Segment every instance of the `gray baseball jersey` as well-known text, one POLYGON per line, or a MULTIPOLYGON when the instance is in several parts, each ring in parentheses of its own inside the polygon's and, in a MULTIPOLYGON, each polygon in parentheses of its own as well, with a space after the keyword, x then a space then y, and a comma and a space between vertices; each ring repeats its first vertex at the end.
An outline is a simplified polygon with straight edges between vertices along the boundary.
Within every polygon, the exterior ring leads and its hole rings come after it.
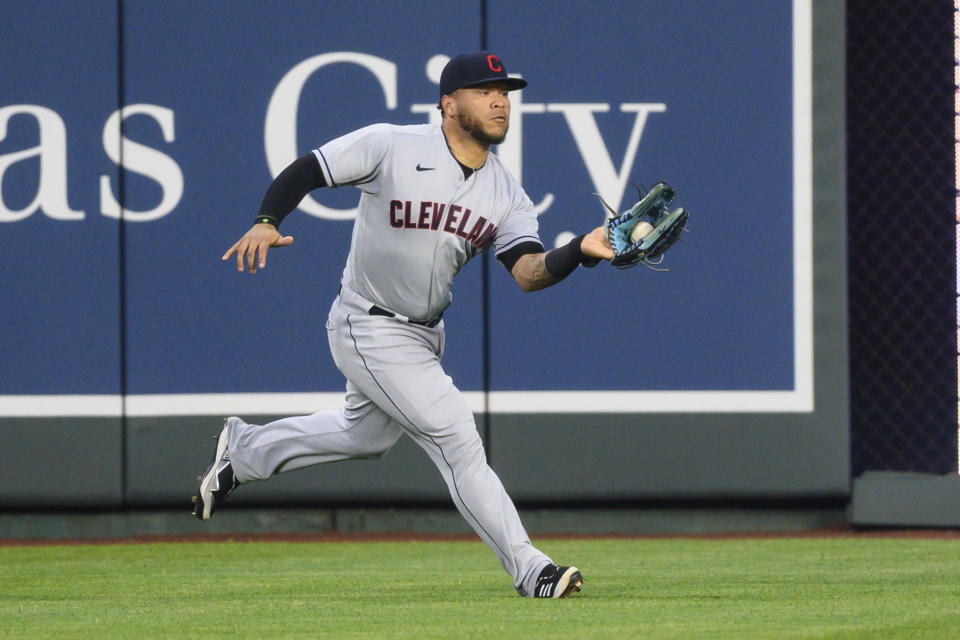
POLYGON ((465 179, 460 165, 451 154, 439 124, 404 126, 377 123, 333 140, 314 151, 328 186, 354 185, 362 191, 342 284, 383 308, 423 322, 439 316, 452 300, 452 279, 469 259, 491 244, 497 254, 525 240, 539 242, 537 218, 530 198, 493 153, 482 167, 465 179))
POLYGON ((553 561, 531 543, 515 508, 495 472, 488 466, 471 408, 440 364, 445 342, 443 323, 416 324, 435 319, 451 303, 451 280, 470 258, 491 245, 498 254, 526 240, 539 242, 536 217, 530 199, 494 155, 467 178, 449 150, 440 125, 400 126, 377 124, 326 143, 314 152, 328 186, 356 185, 362 192, 341 290, 331 307, 326 326, 332 356, 347 380, 346 404, 340 409, 255 425, 231 416, 222 434, 237 481, 247 482, 315 464, 383 456, 405 434, 426 452, 442 475, 461 514, 496 555, 520 594, 534 596, 538 574, 553 561), (374 313, 373 304, 407 319, 374 313))

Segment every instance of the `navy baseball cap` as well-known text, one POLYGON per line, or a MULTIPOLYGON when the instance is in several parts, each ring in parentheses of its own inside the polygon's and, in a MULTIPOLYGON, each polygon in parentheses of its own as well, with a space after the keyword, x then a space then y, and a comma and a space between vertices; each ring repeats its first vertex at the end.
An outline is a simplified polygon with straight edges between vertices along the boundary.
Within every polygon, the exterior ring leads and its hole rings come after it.
POLYGON ((522 79, 509 77, 504 65, 499 57, 487 51, 476 51, 461 54, 451 59, 445 66, 441 74, 439 89, 439 93, 441 97, 452 93, 458 89, 496 81, 506 83, 508 90, 515 90, 525 88, 528 83, 522 79))

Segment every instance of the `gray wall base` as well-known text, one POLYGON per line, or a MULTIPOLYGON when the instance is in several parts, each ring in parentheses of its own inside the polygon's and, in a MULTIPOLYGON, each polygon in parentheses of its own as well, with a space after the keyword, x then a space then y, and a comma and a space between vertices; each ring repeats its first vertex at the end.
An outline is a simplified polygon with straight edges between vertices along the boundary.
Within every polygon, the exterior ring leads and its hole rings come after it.
MULTIPOLYGON (((471 533, 469 527, 454 508, 389 508, 267 509, 233 508, 226 506, 207 522, 200 522, 186 510, 67 513, 0 513, 0 538, 15 539, 113 538, 152 535, 311 533, 335 532, 346 533, 406 532, 436 534, 471 533)), ((793 532, 844 525, 846 510, 842 508, 740 508, 660 507, 654 508, 592 509, 520 509, 521 517, 530 535, 561 534, 624 534, 628 535, 778 532, 793 532)))
POLYGON ((851 521, 854 526, 925 527, 960 527, 960 474, 937 475, 903 472, 867 472, 853 481, 851 521))

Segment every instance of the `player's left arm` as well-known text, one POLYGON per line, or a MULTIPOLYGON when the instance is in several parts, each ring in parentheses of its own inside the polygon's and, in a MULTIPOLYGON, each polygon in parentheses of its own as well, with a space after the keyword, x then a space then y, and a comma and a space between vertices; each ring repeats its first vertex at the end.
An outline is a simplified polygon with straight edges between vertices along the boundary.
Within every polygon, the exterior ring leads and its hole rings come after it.
POLYGON ((539 290, 557 283, 564 279, 579 265, 594 266, 602 259, 608 260, 613 257, 614 253, 606 237, 603 227, 599 227, 586 234, 575 238, 565 245, 546 252, 541 251, 525 253, 515 258, 513 265, 508 267, 511 274, 523 291, 528 292, 539 290))

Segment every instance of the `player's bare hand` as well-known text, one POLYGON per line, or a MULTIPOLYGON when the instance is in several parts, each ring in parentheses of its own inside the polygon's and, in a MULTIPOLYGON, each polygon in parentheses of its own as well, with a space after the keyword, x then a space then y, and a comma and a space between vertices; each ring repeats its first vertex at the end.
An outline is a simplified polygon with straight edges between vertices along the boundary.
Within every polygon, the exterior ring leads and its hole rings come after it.
POLYGON ((614 257, 614 252, 606 236, 605 229, 601 226, 596 228, 584 237, 581 243, 581 252, 587 256, 608 260, 614 257))
POLYGON ((242 272, 245 266, 250 273, 255 273, 257 268, 264 269, 269 248, 287 246, 293 243, 294 239, 292 236, 282 236, 274 226, 266 223, 255 223, 223 256, 221 261, 227 261, 231 256, 236 255, 237 269, 242 272))

